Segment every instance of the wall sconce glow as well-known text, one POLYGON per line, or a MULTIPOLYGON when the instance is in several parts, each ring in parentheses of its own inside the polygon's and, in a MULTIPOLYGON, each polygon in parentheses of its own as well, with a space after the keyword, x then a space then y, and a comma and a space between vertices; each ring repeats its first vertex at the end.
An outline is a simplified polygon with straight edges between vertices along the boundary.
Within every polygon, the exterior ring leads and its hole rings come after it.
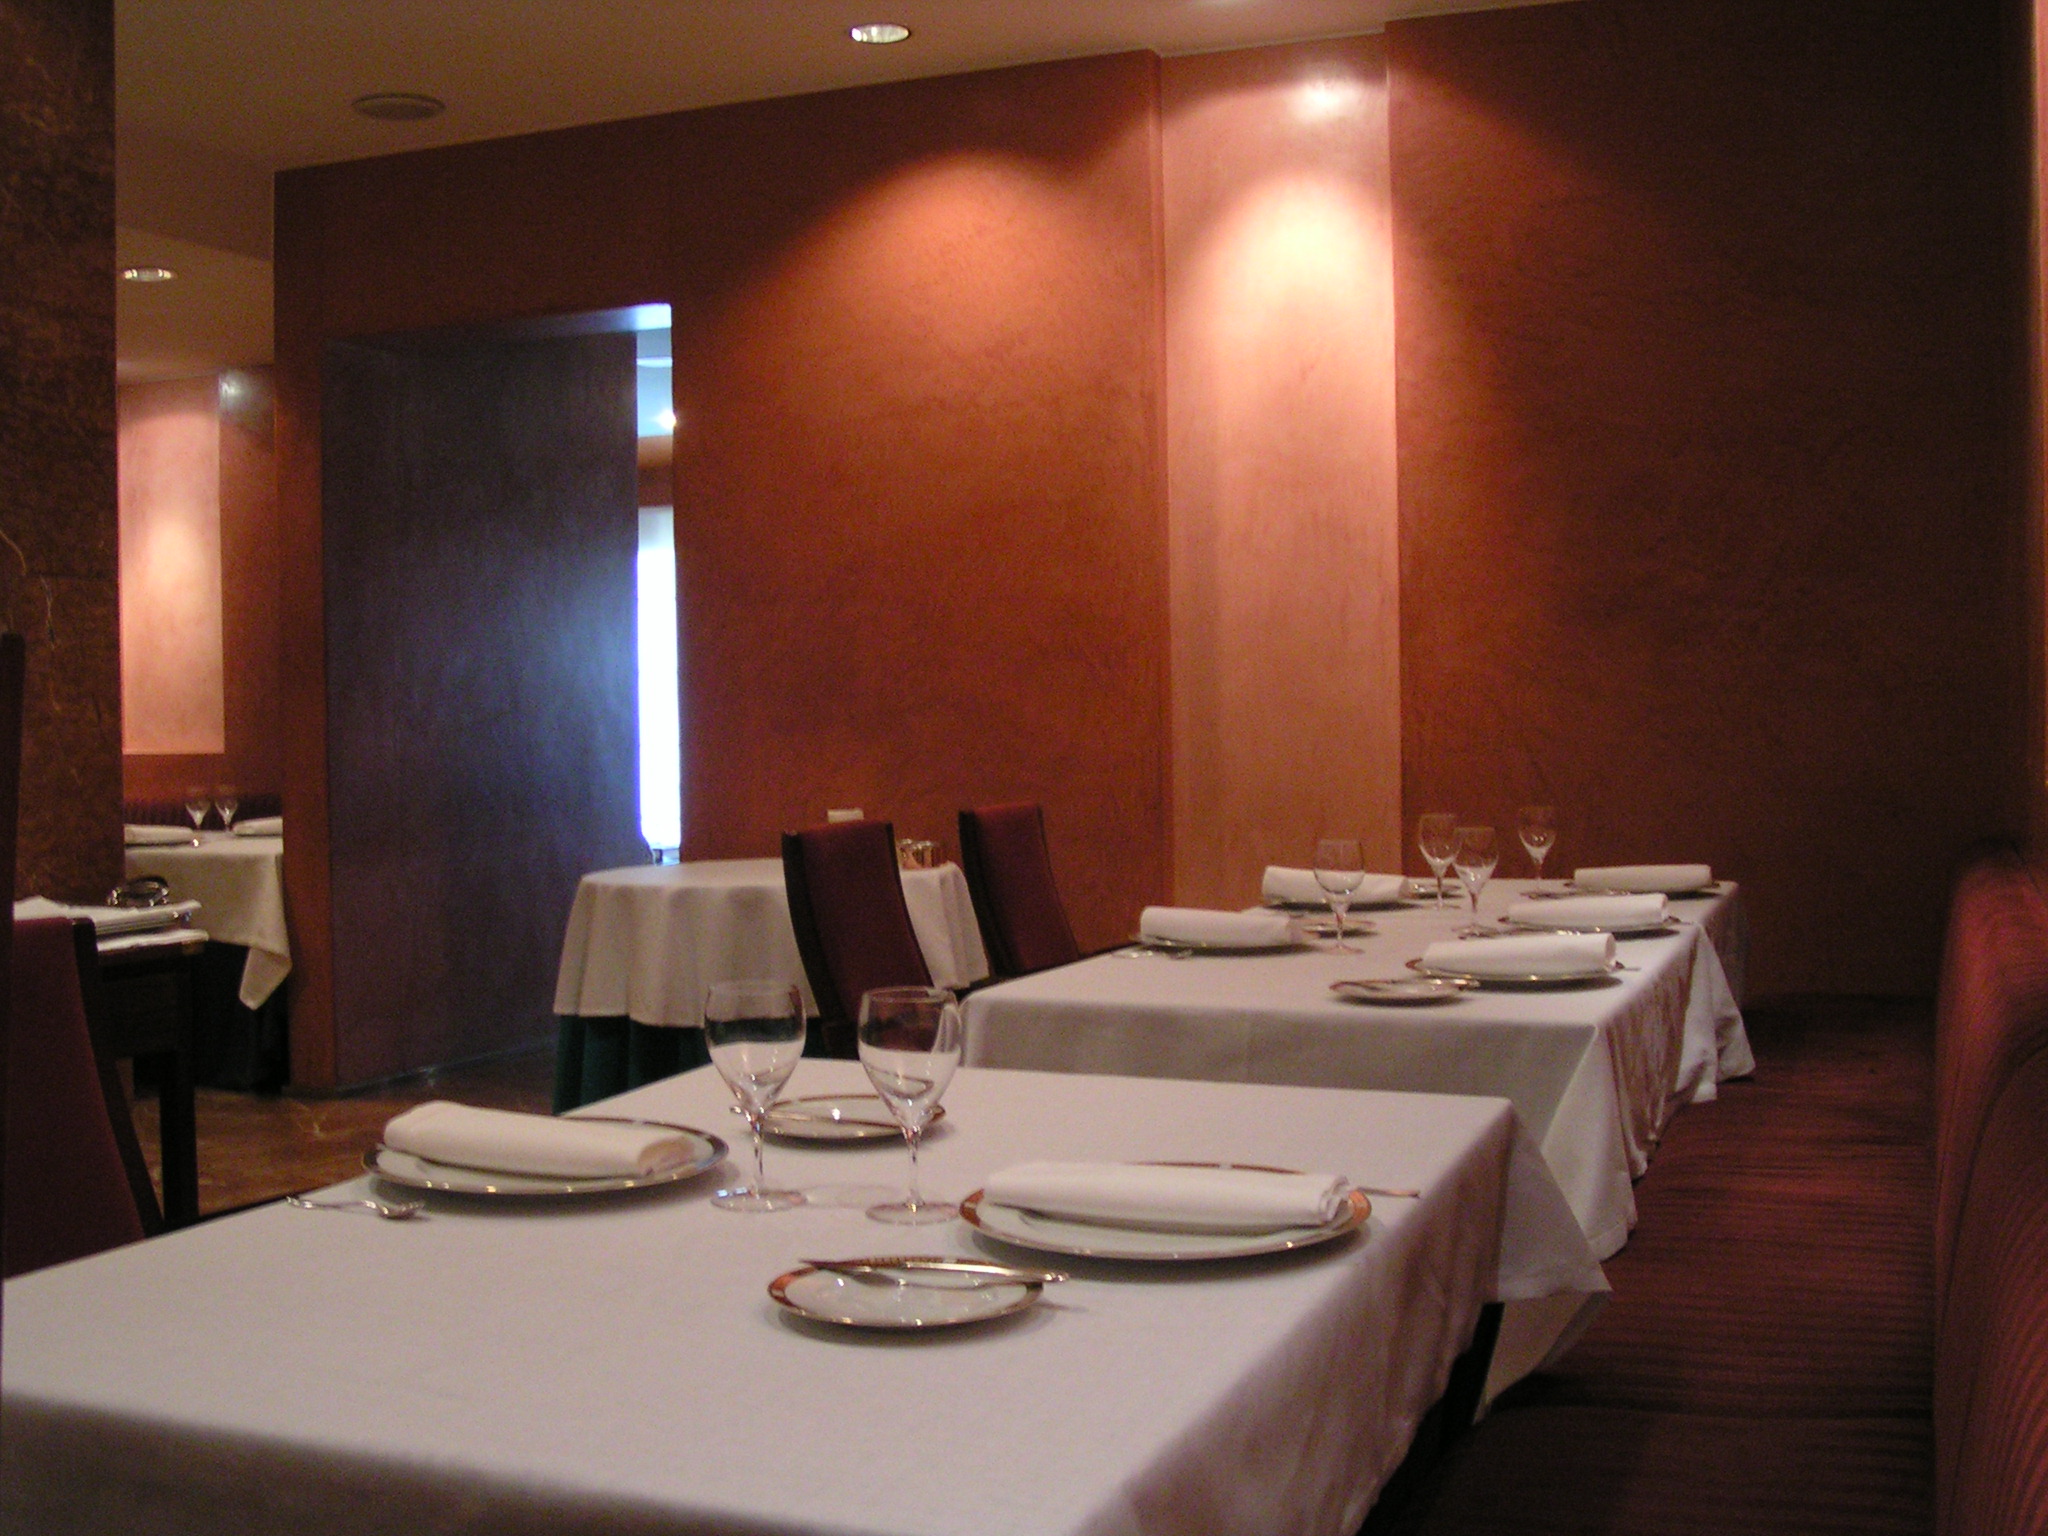
POLYGON ((132 266, 121 269, 120 276, 124 281, 149 284, 168 282, 175 279, 176 273, 171 269, 159 266, 132 266))
POLYGON ((657 862, 673 862, 682 840, 679 643, 673 508, 642 508, 639 517, 637 628, 640 816, 642 834, 657 862))
POLYGON ((900 24, 883 22, 855 25, 850 30, 850 36, 854 41, 866 44, 883 45, 898 43, 911 37, 910 29, 900 24))
POLYGON ((1298 89, 1294 103, 1296 116, 1304 122, 1329 121, 1356 111, 1362 106, 1364 93, 1361 83, 1354 79, 1339 77, 1321 77, 1304 82, 1298 89))

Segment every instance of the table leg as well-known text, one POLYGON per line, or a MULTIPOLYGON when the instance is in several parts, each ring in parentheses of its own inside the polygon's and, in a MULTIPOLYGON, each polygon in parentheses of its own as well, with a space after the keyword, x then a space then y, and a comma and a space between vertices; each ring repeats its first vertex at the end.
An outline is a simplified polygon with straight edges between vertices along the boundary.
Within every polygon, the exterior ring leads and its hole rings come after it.
POLYGON ((199 1217, 195 1097, 190 1048, 159 1055, 159 1126, 165 1227, 172 1230, 195 1223, 199 1217))

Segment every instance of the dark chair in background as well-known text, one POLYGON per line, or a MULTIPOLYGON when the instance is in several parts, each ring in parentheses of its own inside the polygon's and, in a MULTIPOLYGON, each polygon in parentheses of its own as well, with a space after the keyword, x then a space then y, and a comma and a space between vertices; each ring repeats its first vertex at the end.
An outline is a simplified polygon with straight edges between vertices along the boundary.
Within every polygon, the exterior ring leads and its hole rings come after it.
POLYGON ((962 863, 992 969, 998 977, 1018 976, 1074 962, 1081 957, 1053 876, 1041 805, 1015 802, 960 811, 957 823, 962 863))
POLYGON ((855 1057, 854 1033, 862 994, 877 987, 931 985, 930 973, 909 916, 899 872, 892 824, 860 820, 783 834, 782 853, 788 902, 798 948, 820 1015, 811 1039, 814 1054, 855 1057))
POLYGON ((110 1117, 144 1224, 151 1234, 192 1224, 199 1219, 194 1056, 197 992, 196 967, 207 946, 198 934, 176 944, 102 953, 92 921, 74 919, 74 936, 83 1000, 110 1117), (159 1150, 163 1196, 160 1209, 133 1126, 133 1112, 116 1066, 127 1058, 155 1084, 158 1103, 159 1150))

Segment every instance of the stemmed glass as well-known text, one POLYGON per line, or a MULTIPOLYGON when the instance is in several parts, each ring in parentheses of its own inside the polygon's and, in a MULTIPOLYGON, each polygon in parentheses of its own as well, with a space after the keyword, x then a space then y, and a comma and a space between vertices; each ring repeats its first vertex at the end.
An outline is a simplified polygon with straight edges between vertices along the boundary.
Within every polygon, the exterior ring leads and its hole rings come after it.
POLYGON ((1543 862, 1556 840, 1555 809, 1549 806, 1532 805, 1520 807, 1517 814, 1519 839, 1531 862, 1536 879, 1540 882, 1543 862))
POLYGON ((1357 953, 1357 948, 1346 943, 1345 917, 1353 894, 1359 889, 1365 871, 1359 842, 1354 839, 1321 839, 1316 847, 1313 863, 1314 876, 1334 915, 1336 928, 1335 952, 1357 953))
POLYGON ((1437 889, 1437 906, 1444 905, 1444 880, 1446 871, 1452 864, 1457 846, 1457 813, 1433 812, 1423 814, 1418 820, 1418 845, 1423 857, 1433 871, 1437 889))
POLYGON ((211 802, 205 790, 199 787, 192 787, 187 790, 184 805, 185 810, 193 825, 195 834, 195 844, 211 806, 211 802))
POLYGON ((905 1200, 870 1207, 866 1213, 871 1219, 896 1224, 924 1224, 947 1220, 957 1212, 955 1204, 923 1200, 919 1190, 918 1152, 926 1129, 961 1060, 964 1024, 952 992, 934 987, 897 987, 872 990, 863 995, 857 1026, 858 1053, 869 1080, 902 1129, 910 1153, 910 1176, 905 1200))
POLYGON ((794 1071, 803 1053, 807 1018, 798 988, 781 981, 742 980, 714 983, 707 991, 704 1011, 706 1042, 712 1063, 732 1091, 751 1132, 753 1156, 752 1183, 716 1192, 711 1203, 723 1209, 746 1212, 770 1212, 804 1204, 804 1196, 796 1190, 767 1188, 763 1171, 762 1123, 766 1112, 794 1071))
POLYGON ((214 795, 214 804, 219 813, 224 829, 231 832, 239 804, 238 790, 234 786, 225 785, 217 788, 214 795))
POLYGON ((1456 846, 1453 861, 1461 881, 1470 895, 1473 913, 1477 914, 1479 895, 1498 863, 1498 851, 1494 829, 1489 826, 1467 826, 1456 828, 1456 846))

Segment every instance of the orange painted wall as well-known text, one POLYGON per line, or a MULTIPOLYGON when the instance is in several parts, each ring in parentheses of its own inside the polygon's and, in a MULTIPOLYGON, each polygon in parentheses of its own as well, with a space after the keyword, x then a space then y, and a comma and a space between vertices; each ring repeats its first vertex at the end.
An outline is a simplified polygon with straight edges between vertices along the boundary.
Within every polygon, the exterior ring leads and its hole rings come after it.
POLYGON ((1536 796, 1562 807, 1561 863, 1705 858, 1749 887, 1758 989, 1924 990, 1932 986, 1950 868, 1971 838, 2024 825, 2027 697, 2024 245, 2014 215, 2026 202, 1990 9, 1734 0, 1587 0, 1390 27, 1402 548, 1405 797, 1409 814, 1440 807, 1499 821, 1536 796))
POLYGON ((1400 868, 1400 692, 1392 271, 1384 46, 1373 38, 1173 59, 1164 63, 1162 158, 1168 397, 1167 458, 1171 533, 1175 893, 1188 904, 1235 906, 1257 901, 1263 865, 1307 863, 1319 834, 1362 837, 1373 868, 1400 868))

